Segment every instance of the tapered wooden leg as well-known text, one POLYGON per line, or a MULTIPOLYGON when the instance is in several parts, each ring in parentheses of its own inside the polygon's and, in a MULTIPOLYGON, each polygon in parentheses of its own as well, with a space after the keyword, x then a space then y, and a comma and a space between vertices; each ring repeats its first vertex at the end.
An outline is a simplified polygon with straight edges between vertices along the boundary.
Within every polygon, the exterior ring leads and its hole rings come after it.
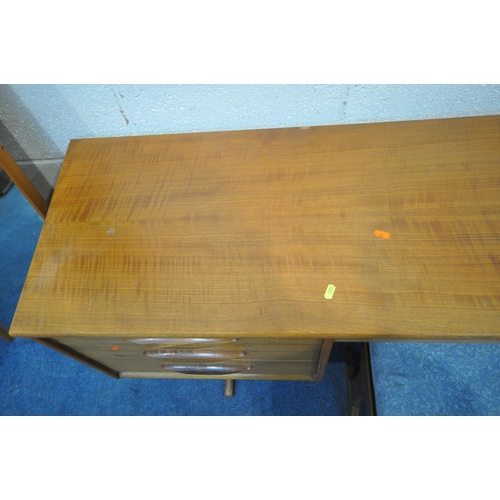
POLYGON ((376 416, 376 409, 370 358, 368 343, 362 343, 360 355, 355 354, 354 349, 350 347, 346 347, 345 352, 346 376, 348 399, 348 406, 349 416, 359 416, 362 403, 364 402, 368 416, 376 416))
POLYGON ((6 150, 4 146, 0 142, 0 166, 11 180, 37 211, 42 218, 45 219, 48 209, 48 205, 44 198, 40 194, 26 175, 6 150))
POLYGON ((224 393, 225 397, 229 398, 233 397, 234 393, 234 385, 235 381, 231 379, 227 379, 226 381, 225 379, 224 393))
POLYGON ((9 331, 7 327, 6 327, 2 324, 0 324, 0 337, 1 337, 7 341, 12 343, 13 339, 9 334, 9 331))

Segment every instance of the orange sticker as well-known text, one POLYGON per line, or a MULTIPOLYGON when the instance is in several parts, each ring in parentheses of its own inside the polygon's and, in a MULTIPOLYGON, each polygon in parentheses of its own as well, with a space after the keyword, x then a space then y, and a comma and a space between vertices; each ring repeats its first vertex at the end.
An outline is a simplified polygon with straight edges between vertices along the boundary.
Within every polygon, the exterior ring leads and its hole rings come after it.
POLYGON ((389 239, 390 237, 390 233, 385 231, 377 230, 375 230, 374 233, 375 236, 381 238, 385 239, 389 239))
POLYGON ((116 345, 112 345, 111 348, 111 350, 116 351, 120 348, 116 345))

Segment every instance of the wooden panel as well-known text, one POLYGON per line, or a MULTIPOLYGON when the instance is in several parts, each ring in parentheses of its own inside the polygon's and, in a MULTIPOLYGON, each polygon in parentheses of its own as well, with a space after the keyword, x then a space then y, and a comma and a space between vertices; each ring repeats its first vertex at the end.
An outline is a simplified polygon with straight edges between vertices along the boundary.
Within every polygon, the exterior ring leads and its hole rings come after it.
POLYGON ((114 378, 120 378, 119 373, 107 366, 96 361, 92 356, 88 356, 75 350, 70 347, 52 339, 46 338, 35 338, 33 340, 39 343, 71 358, 110 376, 114 378))
MULTIPOLYGON (((191 362, 193 366, 204 364, 223 366, 227 365, 244 366, 251 365, 250 373, 242 373, 237 375, 244 378, 266 378, 270 375, 311 376, 315 374, 322 342, 318 340, 307 341, 297 340, 285 340, 280 341, 264 339, 258 341, 247 339, 230 344, 235 349, 245 349, 245 355, 239 358, 217 361, 207 359, 205 363, 191 362)), ((169 364, 173 366, 180 363, 163 359, 149 357, 144 355, 145 347, 120 339, 109 339, 79 338, 60 338, 59 341, 74 352, 78 353, 100 365, 104 365, 121 374, 131 372, 147 374, 165 372, 163 366, 169 364)), ((215 346, 202 349, 208 352, 220 352, 220 347, 215 346)), ((164 374, 164 377, 178 377, 180 373, 164 374)), ((208 378, 220 378, 225 375, 216 374, 208 378)), ((186 352, 185 348, 179 351, 186 352)))
MULTIPOLYGON (((304 361, 282 362, 260 361, 251 361, 249 370, 245 370, 240 373, 230 374, 224 375, 220 374, 214 375, 192 375, 180 373, 170 372, 158 367, 148 372, 141 366, 137 368, 135 366, 131 366, 129 371, 120 372, 120 378, 140 377, 147 378, 208 378, 212 379, 235 378, 241 378, 279 380, 309 380, 314 381, 316 369, 316 364, 304 361), (134 373, 138 375, 131 375, 134 373)), ((237 363, 231 363, 231 365, 237 365, 237 363)))
MULTIPOLYGON (((119 372, 141 371, 146 372, 162 371, 161 366, 165 363, 165 359, 152 358, 144 355, 144 351, 150 350, 152 346, 142 346, 120 339, 102 338, 59 338, 58 340, 75 351, 119 372)), ((322 343, 318 340, 301 340, 246 339, 229 344, 235 352, 243 351, 246 355, 238 359, 231 359, 230 364, 260 361, 270 361, 279 363, 300 361, 317 364, 322 343)), ((218 346, 213 346, 201 350, 209 352, 217 352, 222 349, 218 346)))
MULTIPOLYGON (((245 370, 240 373, 224 375, 195 375, 196 378, 238 378, 269 379, 277 378, 278 379, 301 379, 314 380, 314 376, 316 371, 316 364, 311 362, 302 361, 284 362, 256 361, 251 361, 249 370, 245 370)), ((228 362, 228 365, 232 365, 236 366, 240 364, 245 367, 249 364, 242 362, 238 363, 228 362)), ((173 378, 178 378, 174 375, 182 375, 184 379, 189 377, 183 374, 168 373, 173 378)))
POLYGON ((157 370, 149 372, 141 371, 128 371, 120 373, 120 378, 164 378, 187 379, 191 378, 196 379, 244 379, 267 380, 286 380, 309 381, 314 381, 316 367, 316 363, 304 362, 274 362, 256 361, 251 363, 251 369, 240 373, 224 375, 189 375, 161 370, 157 370))
POLYGON ((418 339, 475 341, 500 339, 500 116, 340 126, 79 140, 72 141, 62 168, 49 211, 11 329, 11 336, 110 336, 301 337, 352 340, 418 339), (330 300, 324 296, 329 283, 337 287, 330 300))

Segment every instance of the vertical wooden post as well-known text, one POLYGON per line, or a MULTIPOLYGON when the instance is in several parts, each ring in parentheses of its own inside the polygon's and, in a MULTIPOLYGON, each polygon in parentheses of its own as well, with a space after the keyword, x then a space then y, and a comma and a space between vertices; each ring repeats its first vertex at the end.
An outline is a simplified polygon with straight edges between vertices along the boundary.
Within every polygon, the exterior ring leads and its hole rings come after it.
POLYGON ((15 161, 9 154, 1 142, 0 144, 0 166, 11 180, 15 184, 36 210, 43 219, 45 219, 48 209, 48 204, 39 193, 26 175, 15 161))
POLYGON ((4 339, 9 342, 12 342, 13 338, 9 335, 9 331, 7 327, 6 327, 2 324, 0 324, 0 337, 4 339))
POLYGON ((232 379, 227 379, 226 381, 225 379, 224 393, 225 397, 229 398, 233 397, 234 393, 234 385, 235 381, 232 379))
POLYGON ((377 416, 375 398, 372 374, 369 347, 368 341, 361 344, 360 354, 358 356, 352 347, 346 347, 344 351, 345 353, 346 378, 348 398, 348 406, 349 416, 359 416, 362 403, 364 402, 368 416, 377 416))
POLYGON ((323 340, 318 362, 317 369, 314 379, 315 382, 321 382, 322 379, 327 366, 332 347, 334 343, 334 340, 330 339, 323 340))

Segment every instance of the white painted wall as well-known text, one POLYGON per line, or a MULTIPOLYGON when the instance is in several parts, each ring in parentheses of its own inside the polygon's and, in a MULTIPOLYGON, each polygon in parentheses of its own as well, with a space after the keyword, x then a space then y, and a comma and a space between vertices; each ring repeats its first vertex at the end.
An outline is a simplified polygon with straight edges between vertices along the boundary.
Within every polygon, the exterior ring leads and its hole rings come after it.
POLYGON ((31 176, 37 178, 40 190, 48 192, 53 185, 69 142, 73 138, 118 136, 299 126, 373 122, 500 114, 500 85, 0 85, 0 139, 13 156, 31 176))

